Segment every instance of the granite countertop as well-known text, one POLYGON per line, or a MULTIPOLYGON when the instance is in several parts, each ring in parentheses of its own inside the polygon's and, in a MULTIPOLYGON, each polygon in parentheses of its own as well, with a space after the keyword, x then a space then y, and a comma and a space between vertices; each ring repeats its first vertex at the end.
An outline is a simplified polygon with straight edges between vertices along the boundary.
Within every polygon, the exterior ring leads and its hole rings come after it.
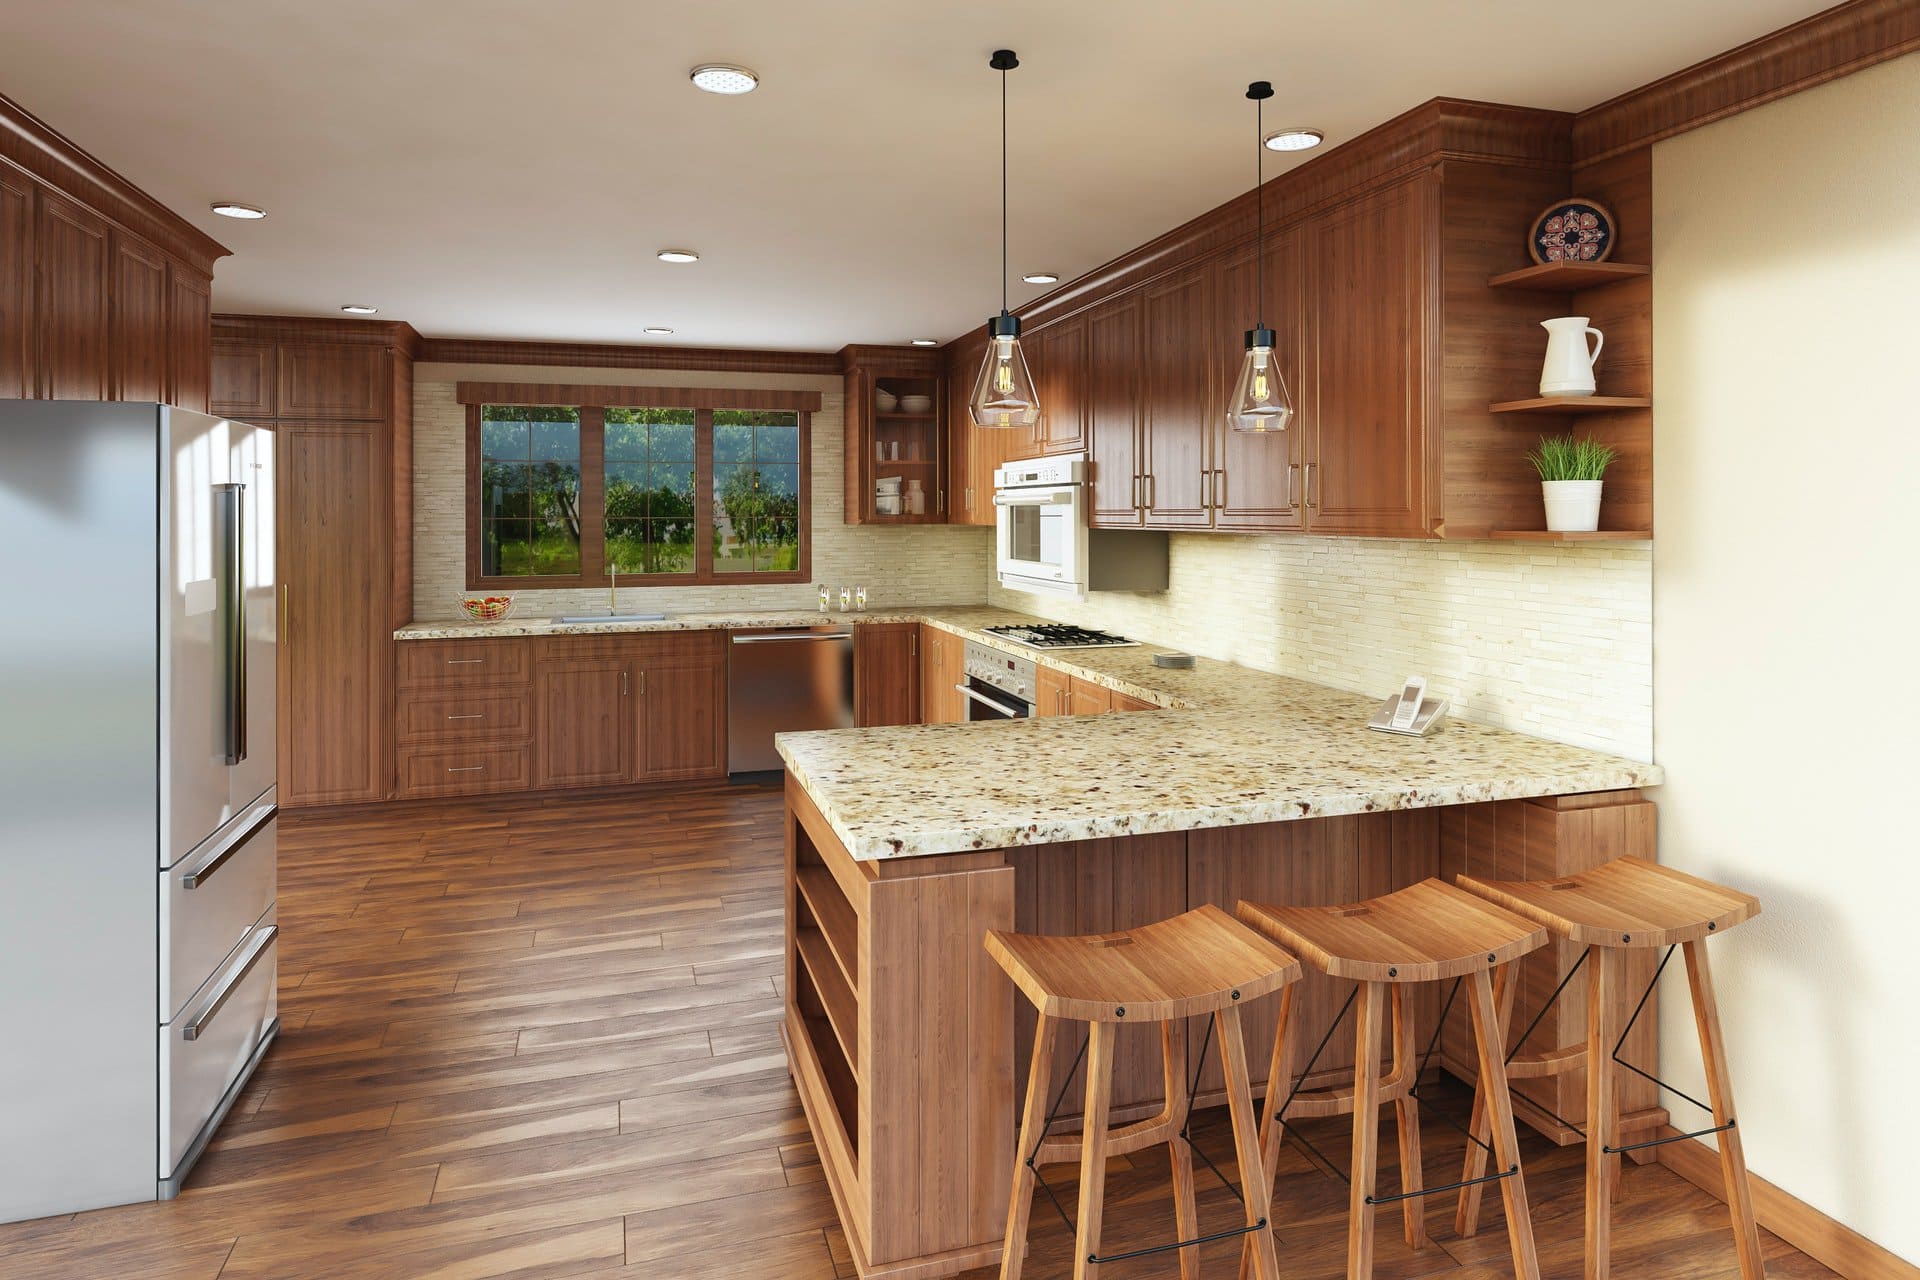
POLYGON ((985 626, 1034 620, 1025 615, 980 605, 821 614, 813 610, 716 612, 675 615, 662 622, 556 626, 544 618, 515 618, 502 623, 425 622, 396 630, 396 639, 453 639, 694 630, 846 623, 921 622, 1058 668, 1163 708, 1154 712, 780 734, 776 744, 789 769, 855 859, 865 860, 1659 785, 1661 767, 1452 718, 1426 739, 1371 732, 1365 726, 1381 700, 1202 657, 1190 671, 1153 666, 1154 645, 1041 653, 983 634, 985 626))

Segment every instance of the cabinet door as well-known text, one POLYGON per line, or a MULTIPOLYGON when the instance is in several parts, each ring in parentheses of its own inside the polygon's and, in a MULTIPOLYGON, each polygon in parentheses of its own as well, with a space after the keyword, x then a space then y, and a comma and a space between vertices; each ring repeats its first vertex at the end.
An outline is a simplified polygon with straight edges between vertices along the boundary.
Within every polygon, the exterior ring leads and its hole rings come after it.
POLYGON ((1221 378, 1220 412, 1215 416, 1214 481, 1211 495, 1215 528, 1255 531, 1298 530, 1304 513, 1299 502, 1302 307, 1300 234, 1291 230, 1268 236, 1257 282, 1252 246, 1230 257, 1223 266, 1211 363, 1221 378), (1294 398, 1296 420, 1280 433, 1245 433, 1235 430, 1225 415, 1245 356, 1245 333, 1261 321, 1276 332, 1276 368, 1294 398))
POLYGON ((923 624, 920 639, 921 666, 920 705, 922 723, 952 723, 963 719, 958 706, 961 696, 953 689, 960 679, 959 671, 964 662, 960 657, 962 641, 951 633, 923 624))
POLYGON ((1070 714, 1070 698, 1072 677, 1062 670, 1042 663, 1037 665, 1036 673, 1034 717, 1046 717, 1070 714))
POLYGON ((112 252, 110 362, 110 394, 112 399, 128 401, 163 401, 167 391, 167 310, 169 298, 166 257, 144 240, 117 232, 111 238, 112 252))
POLYGON ((863 624, 855 627, 855 722, 860 727, 912 724, 919 721, 919 624, 863 624))
POLYGON ((167 325, 168 399, 173 404, 203 413, 211 410, 211 279, 175 262, 170 269, 167 325))
POLYGON ((685 657, 647 662, 634 672, 639 730, 634 777, 646 781, 719 777, 726 773, 726 691, 724 667, 717 644, 712 658, 685 657))
POLYGON ((1211 523, 1207 497, 1208 441, 1215 376, 1207 358, 1213 323, 1210 271, 1195 270, 1146 288, 1143 299, 1143 434, 1148 526, 1204 529, 1211 523))
POLYGON ((556 788, 616 784, 628 781, 633 773, 632 689, 634 675, 627 657, 538 659, 535 677, 535 786, 556 788))
POLYGON ((6 166, 0 164, 0 399, 30 399, 37 393, 37 372, 34 364, 32 315, 34 274, 33 183, 6 166))
POLYGON ((1430 250, 1434 179, 1422 176, 1371 194, 1314 221, 1311 232, 1313 338, 1306 405, 1310 480, 1304 479, 1307 527, 1317 532, 1413 536, 1426 534, 1427 352, 1435 254, 1430 250))
POLYGON ((249 421, 276 418, 276 349, 271 343, 216 341, 211 346, 211 411, 222 416, 249 421))
POLYGON ((1144 517, 1140 442, 1142 333, 1140 296, 1132 292, 1098 307, 1087 319, 1087 402, 1090 500, 1090 524, 1103 527, 1137 527, 1144 517))
POLYGON ((35 310, 39 341, 39 393, 42 398, 104 400, 109 397, 110 251, 108 224, 89 210, 44 190, 37 194, 36 245, 40 268, 35 310))
POLYGON ((1088 337, 1086 317, 1079 316, 1054 323, 1036 333, 1031 341, 1038 359, 1034 371, 1040 403, 1040 421, 1036 430, 1036 450, 1040 455, 1083 451, 1086 443, 1086 402, 1088 337))
POLYGON ((947 468, 947 519, 950 524, 969 525, 991 523, 991 507, 981 502, 975 484, 973 450, 974 431, 968 414, 969 382, 950 371, 945 381, 947 468))
POLYGON ((377 569, 381 558, 379 484, 381 443, 371 430, 314 427, 276 432, 277 565, 282 592, 278 719, 281 804, 292 806, 380 800, 386 792, 384 679, 389 631, 380 605, 385 584, 377 569))
POLYGON ((383 347, 344 344, 304 343, 279 348, 277 386, 278 416, 284 419, 385 420, 388 406, 387 352, 383 347))
POLYGON ((1114 691, 1104 686, 1075 677, 1070 679, 1067 702, 1068 715, 1104 714, 1114 710, 1114 691))

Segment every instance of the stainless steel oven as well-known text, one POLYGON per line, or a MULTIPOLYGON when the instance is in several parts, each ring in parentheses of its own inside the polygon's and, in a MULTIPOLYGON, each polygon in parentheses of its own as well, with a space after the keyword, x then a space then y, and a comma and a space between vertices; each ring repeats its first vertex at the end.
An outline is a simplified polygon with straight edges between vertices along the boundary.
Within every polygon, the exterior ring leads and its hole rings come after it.
POLYGON ((981 721, 1029 718, 1034 711, 1036 664, 1031 660, 970 640, 964 650, 965 679, 955 687, 965 696, 968 721, 981 721))

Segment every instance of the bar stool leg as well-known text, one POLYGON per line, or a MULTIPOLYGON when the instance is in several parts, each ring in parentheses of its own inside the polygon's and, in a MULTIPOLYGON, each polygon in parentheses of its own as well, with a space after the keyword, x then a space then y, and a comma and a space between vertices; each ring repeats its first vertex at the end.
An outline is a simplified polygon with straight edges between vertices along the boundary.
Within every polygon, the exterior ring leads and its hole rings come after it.
POLYGON ((1595 946, 1589 949, 1588 1044, 1586 1118, 1586 1219, 1585 1280, 1606 1280, 1610 1273, 1611 1213, 1616 1186, 1615 1173, 1619 1156, 1607 1154, 1606 1148, 1618 1145, 1619 1128, 1618 1097, 1614 1074, 1613 1051, 1619 1035, 1617 1002, 1621 984, 1622 953, 1615 948, 1595 946))
POLYGON ((1098 1253, 1102 1223, 1108 1127, 1114 1060, 1114 1040, 1117 1029, 1112 1023, 1091 1022, 1087 1062, 1087 1090, 1082 1132, 1082 1167, 1077 1226, 1074 1280, 1095 1280, 1099 1273, 1099 1264, 1089 1260, 1098 1253))
POLYGON ((1031 1058, 1028 1086, 1015 1156, 1016 1161, 1000 1272, 1001 1280, 1019 1280, 1023 1269, 1029 1217, 1035 1181, 1035 1170, 1027 1163, 1040 1141, 1048 1106, 1048 1093, 1051 1082, 1053 1051, 1059 1021, 1044 1014, 1039 1015, 1031 1058))
POLYGON ((1714 1126, 1733 1125, 1716 1135, 1727 1193, 1726 1199, 1732 1218, 1742 1280, 1763 1280, 1764 1268, 1740 1133, 1737 1127, 1734 1103, 1711 972, 1703 940, 1683 943, 1693 1004, 1706 1072, 1714 1126))
POLYGON ((1230 1005, 1214 1013, 1216 1034, 1219 1040, 1246 1214, 1246 1226, 1259 1228, 1245 1237, 1242 1261, 1251 1250, 1254 1280, 1277 1280, 1277 1265, 1271 1219, 1271 1184, 1263 1179, 1263 1163, 1239 1006, 1230 1005))
MULTIPOLYGON (((1463 1238, 1476 1236, 1480 1223, 1484 1184, 1476 1182, 1487 1173, 1487 1150, 1481 1144, 1489 1142, 1490 1126, 1487 1119, 1484 1080, 1477 1080, 1469 1129, 1473 1140, 1468 1143, 1462 1177, 1464 1183, 1456 1211, 1455 1230, 1463 1238)), ((1498 966, 1493 976, 1494 1003, 1501 1030, 1501 1046, 1504 1054, 1517 984, 1513 980, 1513 963, 1498 966)))
MULTIPOLYGON (((1423 1164, 1419 1125, 1419 1106, 1416 1092, 1418 1080, 1409 1080, 1407 1090, 1395 1100, 1397 1133, 1403 1193, 1423 1190, 1423 1164)), ((1402 988, 1396 985, 1391 988, 1391 1011, 1393 1074, 1397 1080, 1407 1073, 1417 1074, 1418 1068, 1412 1013, 1406 1006, 1402 988)), ((1410 1248, 1419 1249, 1429 1243, 1424 1224, 1423 1198, 1416 1197, 1402 1201, 1405 1240, 1410 1248)))
MULTIPOLYGON (((1195 1239, 1199 1234, 1191 1150, 1183 1135, 1191 1103, 1183 1053, 1184 1042, 1176 1022, 1162 1022, 1163 1068, 1166 1102, 1165 1115, 1172 1134, 1167 1143, 1171 1168, 1179 1239, 1195 1239)), ((1179 1251, 1182 1280, 1199 1280, 1200 1248, 1194 1244, 1179 1251)))
POLYGON ((1359 986, 1356 1003, 1356 1048, 1353 1145, 1350 1184, 1348 1280, 1367 1280, 1372 1271, 1374 1244, 1374 1207, 1370 1202, 1375 1191, 1377 1170, 1379 1083, 1378 1061, 1382 1038, 1382 982, 1364 982, 1359 986))
MULTIPOLYGON (((1267 1191, 1270 1209, 1280 1152, 1285 1136, 1285 1122, 1281 1115, 1293 1086, 1293 1038, 1290 1031, 1296 986, 1289 984, 1280 994, 1279 1014, 1267 1078, 1267 1087, 1258 1135, 1261 1164, 1261 1184, 1267 1191)), ((1249 1280, 1254 1264, 1254 1250, 1250 1240, 1243 1246, 1238 1280, 1249 1280)))
POLYGON ((1500 1171, 1513 1170, 1513 1175, 1500 1181, 1512 1255, 1518 1280, 1539 1280, 1540 1270, 1531 1224, 1529 1203, 1520 1167, 1520 1157, 1504 1063, 1503 1032, 1499 1021, 1488 974, 1481 970, 1470 977, 1472 1015, 1480 1076, 1484 1088, 1492 1141, 1500 1171))

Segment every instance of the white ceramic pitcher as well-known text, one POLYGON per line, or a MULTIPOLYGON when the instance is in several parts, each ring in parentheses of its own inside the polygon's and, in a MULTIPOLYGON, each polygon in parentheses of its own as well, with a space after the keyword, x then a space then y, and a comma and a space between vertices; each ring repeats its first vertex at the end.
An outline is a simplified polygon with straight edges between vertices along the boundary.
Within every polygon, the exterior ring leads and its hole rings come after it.
POLYGON ((1589 317, 1574 316, 1546 320, 1540 323, 1549 335, 1539 388, 1541 396, 1592 396, 1596 389, 1594 368, 1604 343, 1602 332, 1589 326, 1589 317), (1595 340, 1590 351, 1587 342, 1587 334, 1595 340))

